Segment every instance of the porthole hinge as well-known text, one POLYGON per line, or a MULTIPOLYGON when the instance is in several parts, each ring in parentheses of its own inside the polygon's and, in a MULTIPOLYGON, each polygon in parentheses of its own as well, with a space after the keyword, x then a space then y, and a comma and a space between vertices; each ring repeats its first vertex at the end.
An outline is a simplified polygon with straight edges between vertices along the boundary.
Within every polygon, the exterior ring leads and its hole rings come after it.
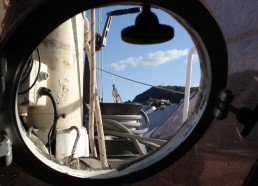
POLYGON ((258 120, 258 104, 254 110, 244 107, 238 109, 232 105, 231 104, 232 100, 233 102, 234 97, 233 93, 229 90, 228 89, 224 89, 220 91, 218 95, 218 100, 216 105, 214 109, 213 110, 213 114, 217 119, 222 120, 226 118, 229 112, 231 112, 235 114, 238 122, 244 125, 244 127, 241 133, 241 135, 246 136, 248 135, 256 124, 258 120))

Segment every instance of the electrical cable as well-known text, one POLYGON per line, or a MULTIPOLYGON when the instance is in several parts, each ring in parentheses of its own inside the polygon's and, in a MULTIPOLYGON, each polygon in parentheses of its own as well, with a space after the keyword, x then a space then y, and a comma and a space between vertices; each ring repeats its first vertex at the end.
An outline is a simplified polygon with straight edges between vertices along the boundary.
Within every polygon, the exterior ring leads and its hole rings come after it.
POLYGON ((56 103, 52 94, 51 95, 51 90, 44 87, 40 87, 38 91, 38 92, 40 96, 44 95, 49 97, 52 103, 54 111, 54 118, 53 123, 49 131, 48 136, 48 141, 47 145, 49 152, 50 156, 52 154, 51 151, 51 146, 52 142, 54 139, 56 135, 56 131, 57 121, 61 115, 58 114, 57 109, 56 103))
POLYGON ((31 72, 33 65, 33 58, 31 55, 26 64, 26 66, 27 66, 25 71, 22 76, 22 78, 20 82, 20 85, 24 83, 27 79, 31 73, 31 72))
POLYGON ((31 86, 25 90, 17 93, 20 94, 18 95, 24 94, 31 90, 33 88, 37 81, 40 73, 41 66, 41 62, 40 55, 38 47, 36 50, 38 55, 39 62, 38 71, 35 79, 31 86))

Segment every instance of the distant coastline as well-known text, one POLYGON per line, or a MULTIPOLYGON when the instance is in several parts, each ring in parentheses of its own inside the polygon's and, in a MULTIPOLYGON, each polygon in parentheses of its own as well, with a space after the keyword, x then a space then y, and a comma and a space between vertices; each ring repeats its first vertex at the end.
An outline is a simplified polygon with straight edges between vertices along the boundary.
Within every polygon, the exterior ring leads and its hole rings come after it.
MULTIPOLYGON (((177 104, 180 103, 183 98, 184 98, 184 94, 181 94, 173 91, 183 92, 185 91, 185 87, 179 86, 161 86, 157 87, 152 87, 149 89, 140 94, 139 94, 134 98, 132 102, 136 102, 144 104, 148 104, 146 103, 151 99, 157 99, 161 100, 161 99, 165 100, 169 100, 173 105, 173 103, 177 104), (165 89, 168 89, 172 91, 163 90, 165 89), (163 89, 161 88, 165 88, 163 89)), ((198 87, 191 87, 190 91, 191 93, 197 91, 198 91, 198 87)))

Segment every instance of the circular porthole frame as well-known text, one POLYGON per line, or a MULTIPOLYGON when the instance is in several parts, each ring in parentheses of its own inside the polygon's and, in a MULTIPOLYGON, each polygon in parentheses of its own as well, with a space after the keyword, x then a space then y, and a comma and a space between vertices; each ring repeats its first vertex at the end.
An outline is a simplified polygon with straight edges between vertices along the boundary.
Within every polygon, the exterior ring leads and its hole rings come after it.
POLYGON ((63 22, 78 13, 91 8, 111 5, 132 4, 140 5, 139 1, 133 0, 121 1, 123 0, 110 0, 102 1, 90 0, 86 1, 80 0, 53 1, 49 0, 43 0, 23 15, 3 39, 0 48, 0 53, 2 57, 6 58, 8 69, 5 76, 6 91, 1 96, 2 104, 4 110, 0 117, 1 125, 0 129, 7 131, 13 143, 13 148, 14 162, 23 168, 31 174, 47 182, 59 185, 61 181, 63 185, 91 183, 98 184, 102 182, 106 184, 121 183, 132 183, 150 176, 164 169, 176 161, 190 149, 200 138, 208 128, 213 119, 211 111, 215 104, 217 95, 220 90, 226 87, 227 79, 227 51, 225 42, 219 26, 209 10, 200 1, 188 0, 175 0, 171 1, 163 0, 151 0, 152 6, 162 9, 173 16, 189 33, 193 39, 202 58, 209 61, 210 66, 206 67, 212 72, 208 78, 210 82, 207 87, 206 97, 202 102, 199 108, 201 110, 194 120, 187 121, 196 123, 193 125, 186 125, 188 132, 184 138, 178 140, 171 141, 159 150, 160 156, 151 159, 152 154, 145 160, 143 168, 133 169, 134 164, 129 171, 122 174, 114 173, 115 176, 95 176, 82 178, 51 167, 43 163, 41 159, 37 157, 32 153, 20 131, 22 130, 19 126, 19 118, 17 114, 16 100, 17 90, 25 61, 42 40, 54 29, 63 22), (174 148, 170 148, 170 143, 178 143, 174 148))

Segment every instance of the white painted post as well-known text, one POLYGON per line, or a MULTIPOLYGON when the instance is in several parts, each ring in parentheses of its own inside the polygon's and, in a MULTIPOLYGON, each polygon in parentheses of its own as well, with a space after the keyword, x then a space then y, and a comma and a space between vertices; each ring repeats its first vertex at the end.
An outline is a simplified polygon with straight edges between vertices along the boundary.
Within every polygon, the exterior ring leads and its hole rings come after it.
POLYGON ((196 51, 196 47, 194 45, 194 48, 193 46, 189 52, 188 57, 187 68, 186 77, 185 92, 184 101, 183 114, 183 118, 182 123, 184 123, 188 118, 189 107, 190 93, 191 76, 192 70, 193 53, 196 51))

